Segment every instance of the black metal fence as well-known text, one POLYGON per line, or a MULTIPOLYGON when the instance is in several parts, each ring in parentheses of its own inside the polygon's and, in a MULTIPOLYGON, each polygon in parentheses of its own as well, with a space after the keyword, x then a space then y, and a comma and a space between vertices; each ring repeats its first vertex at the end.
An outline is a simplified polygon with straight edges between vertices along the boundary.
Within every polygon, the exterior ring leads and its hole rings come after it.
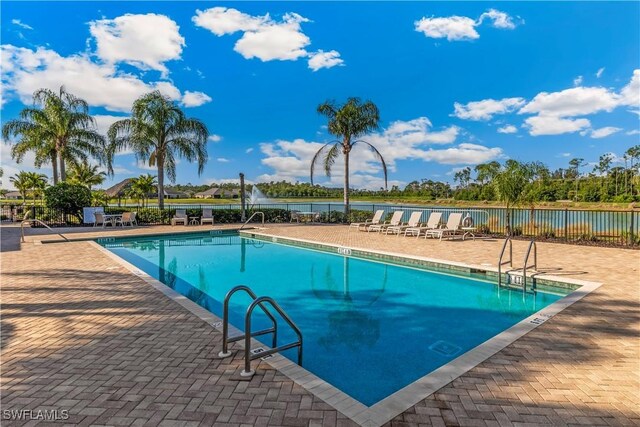
MULTIPOLYGON (((307 202, 309 203, 275 203, 250 205, 247 210, 247 218, 255 211, 263 211, 267 222, 277 223, 290 222, 292 211, 318 213, 321 221, 328 223, 340 223, 363 220, 371 217, 374 212, 381 209, 388 215, 397 210, 403 210, 405 222, 413 211, 423 211, 422 221, 426 221, 430 212, 443 212, 443 222, 451 212, 460 212, 471 217, 479 232, 489 235, 501 236, 506 234, 509 220, 512 235, 570 242, 589 243, 602 243, 616 245, 640 246, 640 211, 553 209, 531 209, 524 208, 510 209, 491 207, 457 208, 434 206, 402 205, 366 203, 353 203, 348 218, 344 212, 344 205, 337 203, 307 202)), ((170 205, 161 210, 156 206, 107 206, 103 209, 108 215, 130 211, 137 212, 138 224, 169 224, 177 209, 185 209, 188 216, 199 217, 204 209, 213 209, 215 223, 237 223, 241 221, 241 212, 239 204, 216 205, 212 204, 170 205)), ((2 220, 17 221, 22 219, 26 210, 31 210, 30 218, 36 218, 52 226, 83 226, 82 212, 65 212, 41 206, 12 207, 4 205, 0 212, 2 220)))

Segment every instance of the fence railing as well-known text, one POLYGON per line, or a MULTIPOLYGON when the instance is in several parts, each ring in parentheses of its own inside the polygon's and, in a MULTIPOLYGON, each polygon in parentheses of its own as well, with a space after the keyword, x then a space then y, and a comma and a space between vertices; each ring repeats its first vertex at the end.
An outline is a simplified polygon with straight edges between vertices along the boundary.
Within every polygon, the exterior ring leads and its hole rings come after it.
MULTIPOLYGON (((509 219, 512 235, 585 243, 604 243, 617 245, 640 246, 640 211, 553 209, 516 208, 483 207, 466 208, 373 203, 355 203, 350 206, 350 212, 348 218, 344 213, 344 206, 338 203, 318 202, 302 202, 298 203, 275 203, 248 205, 247 216, 256 211, 263 211, 267 223, 282 223, 291 221, 291 211, 317 212, 322 222, 333 223, 355 222, 370 218, 375 211, 381 209, 388 215, 397 210, 405 211, 403 220, 407 221, 412 211, 423 211, 423 222, 432 211, 443 212, 443 222, 451 212, 459 212, 472 217, 475 226, 484 234, 500 236, 506 234, 509 219)), ((161 209, 153 205, 147 207, 137 206, 104 206, 105 213, 111 214, 132 211, 137 212, 138 223, 151 225, 162 224, 169 224, 177 209, 186 209, 188 216, 200 216, 203 209, 213 209, 215 223, 241 223, 240 204, 187 204, 183 205, 171 205, 161 209)), ((2 221, 20 220, 24 215, 25 209, 31 209, 30 217, 44 222, 50 226, 78 226, 83 225, 82 213, 64 211, 41 206, 30 206, 14 208, 3 206, 0 211, 2 221)))

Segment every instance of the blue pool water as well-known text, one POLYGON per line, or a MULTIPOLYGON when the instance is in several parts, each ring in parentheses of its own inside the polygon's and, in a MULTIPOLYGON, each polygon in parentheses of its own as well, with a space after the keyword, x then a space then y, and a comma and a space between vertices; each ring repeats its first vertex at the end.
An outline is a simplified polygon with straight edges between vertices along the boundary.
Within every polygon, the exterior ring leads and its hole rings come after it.
MULTIPOLYGON (((464 353, 560 298, 560 295, 538 292, 534 295, 506 289, 484 281, 392 265, 240 237, 236 234, 215 236, 201 235, 125 238, 99 243, 111 251, 217 315, 222 317, 222 302, 227 291, 238 284, 248 285, 259 295, 272 296, 298 325, 304 336, 303 367, 368 406, 373 404, 464 353)), ((231 324, 240 328, 250 299, 238 293, 230 306, 231 324)), ((296 336, 280 321, 279 344, 293 341, 296 336)), ((254 324, 256 329, 270 326, 262 314, 255 311, 254 324)), ((284 355, 296 362, 296 350, 290 350, 284 355)), ((270 345, 270 336, 265 336, 262 341, 270 345)))

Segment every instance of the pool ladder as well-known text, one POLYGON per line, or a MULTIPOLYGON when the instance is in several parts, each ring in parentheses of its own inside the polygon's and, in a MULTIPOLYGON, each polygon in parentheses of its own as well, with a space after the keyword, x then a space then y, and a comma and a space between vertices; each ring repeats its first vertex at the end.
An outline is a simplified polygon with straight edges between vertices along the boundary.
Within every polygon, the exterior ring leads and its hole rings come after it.
POLYGON ((229 343, 244 340, 245 344, 244 349, 245 366, 240 375, 244 377, 250 377, 254 375, 255 371, 251 369, 251 361, 260 358, 289 349, 298 347, 298 365, 302 366, 302 360, 303 338, 300 330, 283 309, 277 304, 273 298, 264 296, 259 297, 248 287, 243 285, 239 285, 230 290, 225 296, 223 306, 223 347, 218 356, 224 358, 231 356, 232 353, 228 350, 229 343), (233 337, 229 337, 229 301, 234 294, 241 291, 245 292, 253 299, 247 310, 245 316, 245 333, 233 337), (266 306, 267 304, 271 306, 293 330, 297 336, 297 341, 280 346, 277 346, 277 337, 278 325, 276 319, 266 306), (253 332, 251 330, 251 318, 255 307, 259 307, 271 321, 272 327, 253 332), (273 334, 272 345, 270 349, 252 354, 251 349, 251 338, 269 334, 273 334))
MULTIPOLYGON (((527 288, 527 270, 532 269, 537 270, 537 246, 535 240, 531 238, 525 257, 522 269, 522 290, 526 292, 527 288), (533 264, 529 265, 529 259, 533 251, 533 264)), ((498 282, 499 286, 502 286, 502 267, 507 264, 511 267, 513 267, 513 249, 511 237, 507 237, 504 243, 499 257, 498 268, 498 282), (509 256, 508 260, 504 261, 503 260, 508 245, 509 251, 509 256)), ((510 271, 506 271, 506 281, 505 285, 507 286, 511 284, 511 278, 510 271)), ((530 288, 535 292, 535 281, 530 288)))

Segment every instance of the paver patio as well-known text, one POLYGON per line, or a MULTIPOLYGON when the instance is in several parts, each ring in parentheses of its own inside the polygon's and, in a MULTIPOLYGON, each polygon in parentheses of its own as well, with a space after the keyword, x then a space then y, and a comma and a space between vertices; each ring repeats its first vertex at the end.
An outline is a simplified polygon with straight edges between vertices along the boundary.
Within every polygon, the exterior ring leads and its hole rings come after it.
MULTIPOLYGON (((2 410, 69 409, 70 418, 61 423, 87 425, 353 425, 350 420, 263 362, 253 380, 241 383, 232 378, 242 366, 241 355, 221 360, 214 357, 222 346, 219 332, 164 296, 89 243, 84 241, 56 244, 34 244, 43 236, 28 235, 27 243, 17 244, 19 229, 2 226, 2 410)), ((640 425, 640 251, 540 243, 538 265, 554 274, 604 283, 600 288, 393 420, 392 425, 640 425)), ((501 241, 429 241, 349 231, 343 226, 269 226, 266 233, 344 245, 477 264, 496 264, 501 241)), ((171 232, 169 227, 141 227, 127 233, 171 232)), ((519 265, 527 242, 514 242, 514 260, 519 265)), ((77 230, 82 237, 112 235, 113 231, 77 230)), ((3 425, 20 425, 2 420, 3 425)))

